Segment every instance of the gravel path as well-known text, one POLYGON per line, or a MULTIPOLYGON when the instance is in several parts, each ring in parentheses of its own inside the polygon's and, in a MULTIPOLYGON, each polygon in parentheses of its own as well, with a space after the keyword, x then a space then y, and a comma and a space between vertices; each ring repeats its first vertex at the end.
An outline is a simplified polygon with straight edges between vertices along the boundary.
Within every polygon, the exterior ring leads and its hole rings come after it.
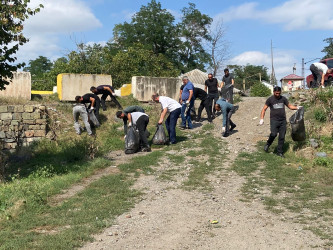
MULTIPOLYGON (((209 177, 210 182, 213 187, 213 191, 186 191, 181 187, 182 183, 187 177, 190 166, 182 168, 170 165, 167 160, 155 167, 156 172, 152 175, 141 175, 133 187, 144 192, 142 198, 130 212, 117 217, 115 224, 100 234, 95 236, 95 242, 86 244, 82 249, 238 249, 310 249, 314 247, 323 246, 325 242, 321 240, 309 231, 302 229, 302 225, 293 223, 288 221, 288 214, 276 215, 266 210, 260 200, 255 200, 250 203, 239 201, 242 197, 240 191, 245 179, 229 169, 233 161, 239 152, 250 152, 256 150, 255 145, 258 140, 266 140, 269 133, 269 112, 266 113, 264 126, 258 126, 260 112, 266 98, 243 98, 238 111, 233 115, 232 119, 237 125, 236 131, 227 138, 221 138, 221 117, 217 117, 214 121, 215 128, 214 133, 221 144, 227 143, 228 159, 221 161, 221 168, 209 177), (161 181, 159 174, 166 170, 176 167, 178 171, 171 181, 161 181), (211 224, 209 220, 217 220, 218 224, 211 224)), ((169 154, 183 154, 185 149, 181 151, 168 151, 169 154)), ((197 133, 201 128, 199 127, 186 133, 197 133)), ((288 117, 293 112, 288 112, 288 117)))

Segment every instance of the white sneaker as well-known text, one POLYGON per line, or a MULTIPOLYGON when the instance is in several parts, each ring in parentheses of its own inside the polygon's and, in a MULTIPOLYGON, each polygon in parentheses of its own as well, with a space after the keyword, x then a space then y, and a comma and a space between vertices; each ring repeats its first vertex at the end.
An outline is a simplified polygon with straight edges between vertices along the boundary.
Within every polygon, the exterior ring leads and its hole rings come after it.
POLYGON ((325 88, 325 86, 323 85, 320 87, 325 88))

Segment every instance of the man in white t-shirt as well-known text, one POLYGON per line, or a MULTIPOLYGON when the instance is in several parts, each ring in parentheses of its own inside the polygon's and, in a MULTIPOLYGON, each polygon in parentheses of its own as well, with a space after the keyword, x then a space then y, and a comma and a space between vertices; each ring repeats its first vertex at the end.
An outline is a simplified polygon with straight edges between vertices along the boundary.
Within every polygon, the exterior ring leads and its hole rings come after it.
POLYGON ((170 144, 175 144, 176 142, 176 129, 177 121, 181 113, 181 106, 178 102, 171 98, 164 96, 159 96, 159 94, 154 94, 151 99, 155 102, 160 102, 162 106, 162 110, 160 118, 158 122, 158 124, 162 124, 165 117, 167 113, 170 113, 168 117, 165 122, 166 127, 168 132, 170 144))
POLYGON ((150 152, 151 150, 150 146, 149 146, 146 133, 146 129, 149 122, 149 117, 146 113, 140 112, 133 112, 127 114, 129 125, 127 126, 132 127, 130 126, 135 125, 139 132, 140 140, 140 151, 145 152, 150 152))
POLYGON ((322 86, 320 87, 325 88, 324 83, 325 74, 333 72, 332 71, 332 69, 330 69, 323 63, 312 63, 310 67, 310 71, 311 71, 314 78, 314 86, 317 87, 322 86))

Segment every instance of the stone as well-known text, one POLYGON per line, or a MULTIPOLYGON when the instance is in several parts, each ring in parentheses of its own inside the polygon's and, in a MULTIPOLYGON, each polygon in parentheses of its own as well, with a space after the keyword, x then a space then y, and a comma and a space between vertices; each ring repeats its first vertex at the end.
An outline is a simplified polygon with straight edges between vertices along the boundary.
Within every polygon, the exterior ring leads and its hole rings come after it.
POLYGON ((44 111, 46 110, 46 106, 42 105, 43 106, 39 106, 39 110, 44 111))
POLYGON ((40 119, 41 118, 41 114, 39 112, 35 112, 31 114, 33 116, 30 116, 34 119, 40 119))
POLYGON ((46 130, 46 125, 40 125, 40 129, 45 130, 46 130))
POLYGON ((40 125, 29 125, 28 129, 29 127, 29 130, 39 130, 40 129, 40 125))
POLYGON ((15 142, 15 139, 11 138, 6 138, 5 141, 7 143, 11 143, 15 142))
POLYGON ((16 126, 20 125, 19 124, 19 121, 17 120, 12 120, 11 123, 11 125, 16 126))
POLYGON ((16 143, 5 143, 4 146, 5 149, 15 149, 17 145, 16 143))
POLYGON ((6 120, 4 121, 3 122, 4 127, 5 126, 9 126, 11 124, 11 120, 6 120))
POLYGON ((5 132, 9 131, 9 126, 2 126, 2 129, 1 130, 5 132))
POLYGON ((8 112, 8 107, 6 106, 0 106, 0 113, 4 113, 8 112))
POLYGON ((8 112, 9 112, 13 113, 15 109, 15 106, 8 106, 8 112))
POLYGON ((320 147, 319 146, 319 145, 316 139, 309 139, 309 140, 311 147, 316 148, 320 147))
POLYGON ((12 115, 12 119, 15 120, 21 120, 22 118, 22 113, 13 113, 12 115))
POLYGON ((30 105, 25 105, 24 108, 24 112, 32 113, 34 110, 34 106, 30 105))
POLYGON ((26 124, 35 124, 35 120, 27 119, 29 120, 24 120, 23 123, 26 124))
POLYGON ((33 137, 34 135, 34 131, 28 130, 26 131, 25 132, 25 137, 33 137))
POLYGON ((0 139, 2 139, 6 138, 6 135, 4 131, 0 131, 0 139))
POLYGON ((25 113, 27 112, 23 113, 22 114, 22 118, 25 120, 29 120, 34 118, 31 117, 31 113, 25 113))
POLYGON ((316 155, 317 157, 326 158, 327 156, 328 155, 324 152, 317 152, 316 155))
POLYGON ((10 113, 1 113, 1 117, 0 115, 1 119, 2 120, 11 120, 12 118, 12 114, 10 113))
POLYGON ((21 105, 16 105, 18 106, 14 106, 14 112, 15 112, 18 113, 16 112, 23 113, 24 111, 24 107, 21 105))
POLYGON ((35 130, 34 133, 34 137, 44 137, 46 135, 46 131, 44 130, 35 130))
POLYGON ((36 119, 36 124, 46 124, 47 123, 46 119, 36 119))
POLYGON ((311 147, 308 147, 304 148, 296 152, 296 155, 303 158, 308 159, 313 159, 314 151, 315 150, 311 147))

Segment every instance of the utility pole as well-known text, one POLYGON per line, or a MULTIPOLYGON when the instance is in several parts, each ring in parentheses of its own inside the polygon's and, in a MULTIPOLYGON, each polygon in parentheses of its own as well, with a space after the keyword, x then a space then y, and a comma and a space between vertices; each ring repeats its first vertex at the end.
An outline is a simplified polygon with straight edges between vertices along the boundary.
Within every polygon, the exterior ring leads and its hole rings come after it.
POLYGON ((303 87, 305 90, 305 78, 304 65, 304 58, 302 58, 302 71, 303 83, 303 87))
POLYGON ((271 77, 270 81, 271 79, 271 84, 273 85, 277 84, 277 81, 275 75, 273 61, 273 54, 272 39, 271 41, 271 58, 272 68, 271 77))

